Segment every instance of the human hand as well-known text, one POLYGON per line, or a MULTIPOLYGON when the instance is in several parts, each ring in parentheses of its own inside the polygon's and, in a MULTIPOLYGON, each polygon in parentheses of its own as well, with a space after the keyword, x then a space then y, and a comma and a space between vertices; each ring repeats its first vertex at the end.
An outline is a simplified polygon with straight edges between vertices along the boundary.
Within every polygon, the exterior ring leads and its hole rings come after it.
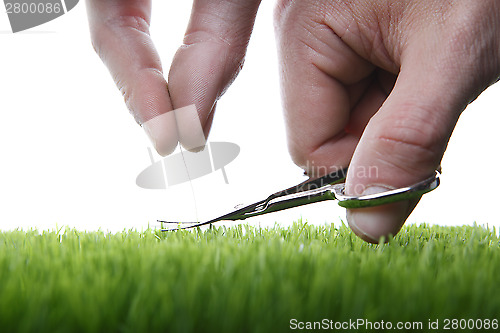
MULTIPOLYGON (((276 28, 281 64, 281 78, 290 152, 295 162, 313 176, 324 172, 324 166, 336 167, 349 166, 346 184, 346 193, 351 195, 372 194, 417 183, 431 175, 438 168, 450 136, 461 112, 473 100, 487 87, 498 79, 500 72, 500 2, 496 0, 476 1, 455 1, 425 0, 405 1, 383 0, 361 1, 315 0, 293 1, 284 0, 279 2, 276 12, 276 28)), ((348 210, 347 217, 352 230, 359 236, 369 242, 377 242, 381 236, 395 235, 418 202, 418 199, 378 207, 348 210)))
MULTIPOLYGON (((438 167, 450 135, 461 112, 479 93, 496 80, 500 71, 499 5, 493 0, 477 2, 464 1, 363 1, 313 0, 291 1, 281 0, 276 9, 276 29, 280 53, 283 95, 289 146, 293 160, 312 176, 320 176, 327 167, 334 169, 351 164, 346 186, 348 194, 360 195, 365 189, 369 192, 413 184, 427 177, 438 167)), ((260 0, 195 0, 191 20, 186 33, 185 43, 176 54, 169 76, 170 100, 157 55, 148 34, 150 0, 87 0, 93 45, 109 68, 137 121, 141 124, 151 119, 163 119, 162 123, 155 123, 149 133, 160 154, 168 154, 179 141, 189 140, 189 128, 180 124, 172 117, 157 117, 173 109, 192 104, 197 106, 204 133, 208 134, 216 102, 239 72, 260 0)), ((354 232, 367 241, 376 242, 380 236, 395 235, 419 200, 348 211, 348 220, 354 232)))
POLYGON ((178 142, 188 147, 197 147, 192 142, 199 142, 198 133, 192 127, 201 125, 205 136, 207 136, 212 122, 216 102, 231 83, 241 68, 260 0, 195 0, 189 25, 186 32, 184 43, 175 55, 170 73, 168 86, 163 74, 159 56, 149 35, 149 30, 151 11, 151 0, 86 0, 92 42, 96 51, 108 68, 122 94, 129 109, 137 122, 143 126, 159 154, 167 155, 174 150, 178 142), (182 117, 182 113, 168 112, 195 104, 200 121, 182 117))

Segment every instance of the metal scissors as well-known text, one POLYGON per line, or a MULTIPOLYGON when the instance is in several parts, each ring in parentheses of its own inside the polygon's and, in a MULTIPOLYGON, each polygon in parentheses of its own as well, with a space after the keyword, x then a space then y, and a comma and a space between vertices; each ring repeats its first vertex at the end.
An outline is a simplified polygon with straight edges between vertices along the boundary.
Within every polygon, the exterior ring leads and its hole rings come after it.
POLYGON ((247 218, 326 200, 339 200, 338 204, 345 208, 355 208, 372 207, 417 197, 433 190, 440 185, 440 171, 436 171, 432 176, 420 182, 407 187, 390 190, 380 193, 362 196, 349 196, 344 193, 347 168, 341 169, 322 177, 308 180, 297 185, 270 195, 265 199, 250 205, 241 208, 237 207, 234 211, 204 222, 175 222, 158 220, 158 222, 166 224, 175 224, 176 227, 162 229, 162 231, 170 231, 193 228, 225 220, 230 221, 243 220, 247 218))

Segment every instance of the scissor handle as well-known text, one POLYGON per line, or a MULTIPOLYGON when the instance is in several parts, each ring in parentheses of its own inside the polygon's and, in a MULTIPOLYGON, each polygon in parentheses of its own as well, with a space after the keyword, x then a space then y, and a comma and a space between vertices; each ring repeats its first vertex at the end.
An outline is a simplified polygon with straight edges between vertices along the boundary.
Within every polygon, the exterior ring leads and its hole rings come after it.
POLYGON ((440 173, 437 169, 434 174, 434 175, 420 182, 407 187, 390 190, 375 194, 360 196, 349 196, 344 194, 345 187, 345 183, 339 184, 332 186, 332 190, 337 200, 339 200, 339 205, 345 208, 351 209, 352 208, 361 208, 378 206, 382 205, 415 198, 433 190, 439 186, 440 182, 440 173))

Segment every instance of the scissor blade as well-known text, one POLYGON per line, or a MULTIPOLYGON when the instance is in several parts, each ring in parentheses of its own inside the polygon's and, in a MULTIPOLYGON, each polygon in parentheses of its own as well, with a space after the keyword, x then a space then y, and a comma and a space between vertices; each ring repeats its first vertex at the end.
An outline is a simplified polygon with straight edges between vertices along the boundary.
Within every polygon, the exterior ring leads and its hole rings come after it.
POLYGON ((243 220, 249 217, 251 213, 256 211, 257 207, 261 205, 266 201, 263 200, 258 202, 244 207, 223 215, 214 219, 208 221, 200 222, 182 222, 164 221, 158 220, 157 222, 163 223, 174 224, 183 224, 181 225, 189 224, 193 224, 188 226, 184 226, 176 228, 162 229, 162 231, 170 231, 194 228, 213 223, 221 221, 230 221, 243 220))
POLYGON ((274 212, 326 200, 335 199, 334 195, 330 190, 330 185, 338 183, 345 179, 347 173, 347 169, 343 169, 338 171, 316 179, 308 180, 297 185, 270 195, 266 199, 239 209, 211 220, 203 222, 179 222, 165 221, 157 220, 160 222, 171 224, 178 224, 177 228, 162 229, 162 231, 170 231, 194 228, 221 221, 230 221, 243 220, 247 218, 274 212))

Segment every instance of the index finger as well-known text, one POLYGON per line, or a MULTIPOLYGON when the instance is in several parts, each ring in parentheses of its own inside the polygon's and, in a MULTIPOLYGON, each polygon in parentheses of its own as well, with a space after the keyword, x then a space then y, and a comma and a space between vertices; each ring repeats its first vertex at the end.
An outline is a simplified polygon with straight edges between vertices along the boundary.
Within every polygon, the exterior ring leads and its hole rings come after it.
POLYGON ((353 105, 360 96, 355 97, 357 91, 362 95, 367 88, 374 67, 359 56, 351 49, 325 24, 321 24, 321 19, 315 17, 314 6, 308 1, 290 3, 276 12, 276 26, 281 68, 281 81, 289 150, 294 162, 305 170, 311 177, 317 177, 336 170, 342 169, 348 165, 359 139, 359 133, 347 129, 350 124, 353 105))
POLYGON ((149 34, 151 11, 151 0, 86 0, 92 42, 96 51, 109 70, 117 86, 124 97, 127 106, 137 122, 142 125, 153 142, 157 151, 162 155, 166 155, 174 150, 178 142, 175 118, 173 112, 167 114, 172 108, 166 81, 163 75, 160 59, 149 34))

